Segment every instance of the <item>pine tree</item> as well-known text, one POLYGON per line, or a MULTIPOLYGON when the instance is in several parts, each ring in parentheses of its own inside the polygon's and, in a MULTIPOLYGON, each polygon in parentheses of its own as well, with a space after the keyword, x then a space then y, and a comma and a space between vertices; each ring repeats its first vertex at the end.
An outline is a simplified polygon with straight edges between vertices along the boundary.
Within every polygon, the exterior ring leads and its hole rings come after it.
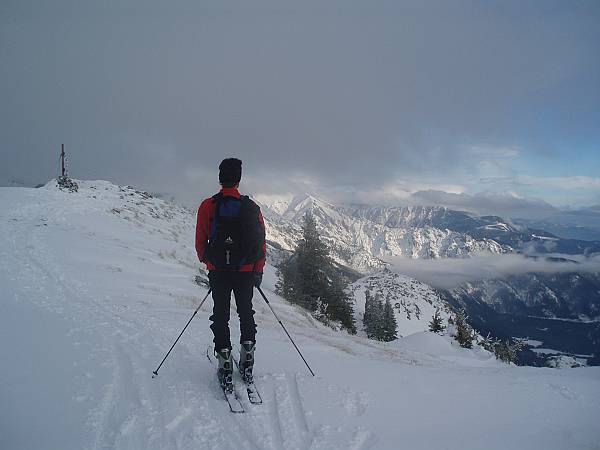
POLYGON ((370 291, 366 289, 365 294, 365 310, 363 318, 363 323, 364 327, 367 337, 372 338, 373 336, 373 298, 370 291))
POLYGON ((327 303, 327 315, 331 320, 338 321, 352 334, 356 334, 356 327, 354 321, 354 312, 351 300, 345 289, 345 286, 340 276, 332 272, 329 277, 329 284, 327 289, 323 298, 324 302, 327 303))
POLYGON ((383 326, 382 341, 389 342, 397 339, 397 322, 395 316, 394 310, 388 297, 385 303, 383 310, 383 326))
POLYGON ((439 308, 436 308, 434 315, 433 314, 432 319, 429 323, 429 331, 436 333, 441 333, 445 328, 443 324, 443 320, 440 314, 439 308))
POLYGON ((275 293, 286 299, 290 301, 293 296, 293 290, 292 288, 293 284, 291 279, 292 275, 290 258, 286 260, 281 262, 280 263, 277 269, 277 275, 278 279, 275 286, 275 293))
POLYGON ((384 308, 383 303, 381 299, 381 295, 378 293, 376 293, 373 299, 373 338, 380 341, 384 340, 384 332, 385 328, 384 321, 384 308))
POLYGON ((397 323, 393 307, 390 300, 386 299, 385 303, 382 302, 380 293, 373 295, 367 290, 365 293, 365 313, 363 317, 364 328, 368 338, 388 342, 397 339, 397 323))
POLYGON ((326 321, 326 319, 338 322, 351 333, 356 333, 354 321, 352 302, 345 290, 346 286, 342 278, 337 271, 329 255, 329 250, 326 244, 320 238, 314 217, 307 211, 302 227, 302 236, 292 257, 286 262, 280 265, 278 270, 279 280, 276 287, 278 293, 291 302, 299 305, 307 309, 326 321))
POLYGON ((324 269, 331 264, 328 255, 328 249, 325 243, 321 240, 316 227, 316 222, 311 214, 307 213, 304 218, 302 229, 302 237, 294 254, 297 272, 297 278, 293 281, 294 285, 294 289, 297 293, 295 297, 296 302, 310 311, 315 311, 317 307, 318 299, 323 296, 328 284, 327 275, 324 269))
POLYGON ((455 321, 457 332, 456 339, 462 347, 467 348, 472 348, 473 336, 473 329, 468 325, 467 321, 467 317, 464 309, 462 309, 456 314, 455 321))

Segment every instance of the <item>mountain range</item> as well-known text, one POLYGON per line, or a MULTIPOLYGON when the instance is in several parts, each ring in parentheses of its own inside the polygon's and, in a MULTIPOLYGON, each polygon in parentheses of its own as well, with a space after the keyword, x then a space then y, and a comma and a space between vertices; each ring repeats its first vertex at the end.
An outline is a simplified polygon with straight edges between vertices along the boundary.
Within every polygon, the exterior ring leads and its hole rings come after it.
POLYGON ((546 352, 534 352, 532 347, 524 352, 522 363, 543 364, 551 357, 563 354, 576 355, 591 364, 598 364, 600 352, 600 274, 596 272, 579 272, 577 264, 573 259, 573 271, 551 271, 552 264, 558 265, 573 258, 590 258, 600 252, 600 242, 561 238, 547 231, 528 227, 497 216, 482 216, 440 207, 391 207, 372 205, 336 205, 310 195, 302 195, 272 202, 261 202, 266 223, 269 246, 276 261, 292 251, 300 236, 302 219, 307 212, 313 214, 322 237, 329 245, 333 259, 342 267, 346 267, 360 275, 371 274, 385 268, 394 257, 422 259, 466 258, 482 254, 494 255, 511 254, 532 258, 543 258, 551 269, 543 273, 509 274, 499 278, 478 280, 449 289, 437 289, 438 295, 455 308, 465 308, 473 325, 481 332, 504 338, 521 337, 553 346, 546 352))

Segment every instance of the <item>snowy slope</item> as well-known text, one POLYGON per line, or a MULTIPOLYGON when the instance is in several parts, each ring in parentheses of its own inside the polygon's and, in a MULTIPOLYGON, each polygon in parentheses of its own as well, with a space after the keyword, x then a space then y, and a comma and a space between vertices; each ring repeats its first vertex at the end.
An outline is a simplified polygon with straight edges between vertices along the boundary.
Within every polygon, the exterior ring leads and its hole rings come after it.
POLYGON ((272 266, 267 266, 264 290, 318 376, 311 378, 263 301, 254 301, 259 329, 256 375, 265 403, 259 407, 246 404, 247 414, 231 415, 220 397, 213 370, 203 354, 212 340, 208 324, 211 302, 205 304, 155 380, 150 376, 206 291, 193 282, 199 268, 193 249, 194 213, 137 192, 102 182, 80 182, 80 192, 71 194, 59 191, 51 185, 41 189, 0 188, 0 358, 3 364, 0 374, 0 448, 5 449, 294 449, 429 449, 434 448, 457 449, 577 449, 594 448, 600 441, 596 420, 600 412, 600 368, 560 370, 517 367, 500 364, 483 352, 461 349, 445 337, 421 332, 387 345, 330 330, 272 294, 275 278, 272 266))
POLYGON ((366 296, 366 291, 370 291, 372 295, 379 295, 384 303, 388 298, 394 308, 397 325, 397 332, 399 337, 421 332, 428 330, 431 319, 437 309, 447 325, 447 320, 450 316, 450 306, 440 298, 439 294, 429 286, 412 278, 384 269, 384 270, 358 280, 352 284, 350 288, 355 301, 355 317, 359 333, 363 329, 362 322, 364 316, 366 296))
POLYGON ((378 210, 379 214, 361 212, 354 209, 337 206, 309 195, 288 198, 268 201, 259 197, 271 242, 284 249, 291 250, 300 235, 300 225, 306 212, 311 211, 316 220, 318 228, 323 238, 330 246, 333 258, 339 263, 364 273, 383 267, 382 259, 391 256, 403 256, 413 258, 463 257, 479 252, 503 253, 511 250, 490 239, 476 239, 468 234, 433 226, 422 217, 418 220, 413 217, 413 210, 405 217, 394 220, 386 216, 386 220, 382 220, 382 212, 378 210))

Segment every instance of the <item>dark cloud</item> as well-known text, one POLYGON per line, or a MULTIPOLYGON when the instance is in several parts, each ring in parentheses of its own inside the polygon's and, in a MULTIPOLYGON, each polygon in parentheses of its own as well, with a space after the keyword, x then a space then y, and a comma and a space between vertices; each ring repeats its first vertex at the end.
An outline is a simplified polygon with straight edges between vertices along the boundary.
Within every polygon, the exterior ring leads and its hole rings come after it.
POLYGON ((56 174, 59 143, 67 143, 73 175, 83 178, 103 178, 173 194, 189 205, 216 187, 219 160, 236 155, 244 160, 244 187, 253 192, 315 190, 347 197, 364 195, 389 183, 406 193, 449 185, 484 186, 477 181, 484 176, 513 175, 511 147, 526 141, 520 153, 554 151, 546 142, 549 132, 529 125, 540 108, 571 112, 580 120, 564 121, 562 133, 598 138, 594 99, 599 100, 597 44, 600 40, 597 2, 581 2, 569 7, 560 2, 505 2, 497 4, 466 2, 196 2, 188 1, 164 3, 129 0, 121 2, 5 0, 0 11, 1 179, 19 178, 35 184, 56 174))

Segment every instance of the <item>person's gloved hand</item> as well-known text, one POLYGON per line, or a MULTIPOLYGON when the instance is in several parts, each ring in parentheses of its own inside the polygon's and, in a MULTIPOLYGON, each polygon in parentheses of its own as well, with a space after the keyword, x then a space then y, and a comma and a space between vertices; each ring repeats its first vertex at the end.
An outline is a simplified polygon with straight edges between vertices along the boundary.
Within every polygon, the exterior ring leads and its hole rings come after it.
POLYGON ((254 272, 253 274, 254 280, 254 286, 258 288, 261 284, 262 282, 263 274, 258 272, 254 272))

